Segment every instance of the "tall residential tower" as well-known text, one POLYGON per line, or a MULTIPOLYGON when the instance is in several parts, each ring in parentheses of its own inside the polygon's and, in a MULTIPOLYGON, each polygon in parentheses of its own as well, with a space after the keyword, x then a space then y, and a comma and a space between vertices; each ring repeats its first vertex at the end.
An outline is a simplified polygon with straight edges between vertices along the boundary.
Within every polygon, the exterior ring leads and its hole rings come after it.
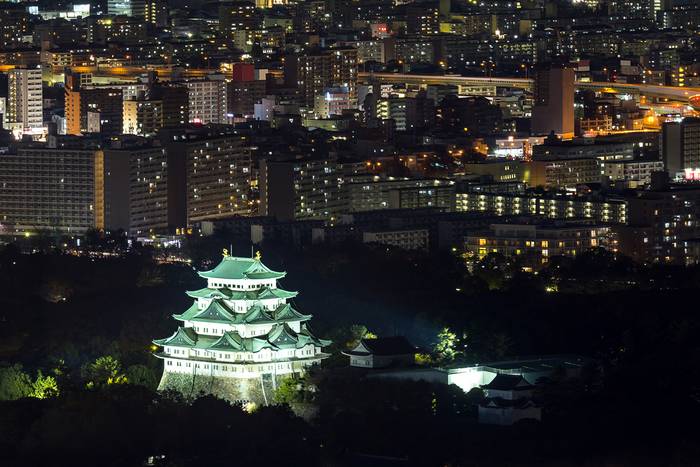
POLYGON ((532 113, 532 135, 546 135, 552 132, 564 139, 571 139, 574 135, 574 70, 564 65, 542 64, 537 68, 534 80, 534 105, 532 113))

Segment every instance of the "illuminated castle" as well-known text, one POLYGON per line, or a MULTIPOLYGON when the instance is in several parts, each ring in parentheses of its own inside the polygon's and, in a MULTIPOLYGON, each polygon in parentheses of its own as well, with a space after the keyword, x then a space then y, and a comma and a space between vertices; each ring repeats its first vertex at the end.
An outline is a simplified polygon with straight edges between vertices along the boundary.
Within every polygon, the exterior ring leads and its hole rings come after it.
POLYGON ((286 291, 278 287, 278 281, 287 273, 274 271, 262 264, 259 252, 255 258, 231 257, 224 249, 224 258, 214 269, 197 273, 208 281, 206 288, 186 293, 195 300, 188 310, 172 316, 182 323, 171 337, 152 341, 163 350, 155 355, 164 361, 164 370, 159 389, 175 389, 190 397, 204 391, 234 401, 267 403, 281 378, 302 373, 308 366, 318 363, 328 355, 321 350, 331 342, 316 338, 306 326, 312 315, 301 314, 288 301, 297 296, 297 292, 286 291))

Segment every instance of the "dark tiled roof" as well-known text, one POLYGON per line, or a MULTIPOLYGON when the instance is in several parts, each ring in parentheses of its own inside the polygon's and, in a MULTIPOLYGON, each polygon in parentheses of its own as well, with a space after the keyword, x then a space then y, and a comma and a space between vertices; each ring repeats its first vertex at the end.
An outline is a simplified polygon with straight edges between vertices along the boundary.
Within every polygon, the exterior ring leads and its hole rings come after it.
POLYGON ((371 339, 362 339, 362 344, 374 355, 393 355, 412 354, 416 352, 416 348, 403 336, 396 336, 394 337, 387 337, 371 339))
POLYGON ((521 375, 517 375, 497 374, 495 378, 488 384, 482 386, 483 389, 492 390, 503 390, 528 389, 532 387, 527 381, 525 381, 521 375), (518 387, 521 382, 525 384, 518 387))

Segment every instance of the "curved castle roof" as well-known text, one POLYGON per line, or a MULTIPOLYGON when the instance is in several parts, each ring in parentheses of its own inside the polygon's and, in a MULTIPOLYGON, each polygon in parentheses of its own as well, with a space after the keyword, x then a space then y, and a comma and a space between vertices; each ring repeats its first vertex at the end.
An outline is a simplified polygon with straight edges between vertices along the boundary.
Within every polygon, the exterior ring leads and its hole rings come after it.
POLYGON ((243 338, 235 331, 228 331, 219 337, 198 335, 190 328, 179 327, 177 331, 169 338, 154 340, 153 343, 162 346, 166 345, 170 346, 194 348, 209 350, 248 351, 254 353, 266 348, 275 350, 301 348, 307 345, 326 346, 330 344, 329 340, 319 339, 310 332, 307 326, 303 325, 298 333, 292 330, 287 323, 278 323, 265 335, 243 338))
POLYGON ((201 277, 209 279, 239 280, 244 279, 250 279, 254 280, 265 279, 279 279, 285 276, 287 272, 278 272, 270 269, 262 263, 259 256, 252 258, 242 257, 224 256, 222 260, 213 270, 197 272, 201 277))
POLYGON ((247 309, 246 313, 237 313, 226 306, 224 302, 219 299, 215 299, 205 308, 200 310, 195 301, 184 313, 172 315, 176 319, 182 321, 221 322, 231 324, 263 324, 287 322, 300 321, 308 321, 313 316, 303 314, 294 309, 292 305, 288 303, 280 304, 275 310, 268 310, 256 304, 247 309))

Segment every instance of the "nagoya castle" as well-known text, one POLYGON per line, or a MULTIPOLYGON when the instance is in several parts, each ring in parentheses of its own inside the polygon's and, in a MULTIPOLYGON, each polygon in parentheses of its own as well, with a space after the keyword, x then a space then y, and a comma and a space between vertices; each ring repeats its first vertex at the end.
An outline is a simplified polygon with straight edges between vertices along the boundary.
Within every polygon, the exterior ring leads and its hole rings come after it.
POLYGON ((288 302, 298 294, 278 287, 278 283, 287 273, 274 271, 263 265, 259 251, 254 258, 229 256, 226 249, 222 260, 213 270, 198 272, 199 276, 207 280, 206 288, 186 292, 195 301, 185 312, 172 316, 181 324, 171 337, 152 341, 163 349, 155 355, 164 361, 164 370, 159 389, 174 389, 189 397, 204 392, 233 401, 267 404, 281 379, 294 374, 301 374, 309 366, 319 362, 328 355, 322 349, 331 342, 316 338, 306 326, 312 315, 301 314, 288 302))

